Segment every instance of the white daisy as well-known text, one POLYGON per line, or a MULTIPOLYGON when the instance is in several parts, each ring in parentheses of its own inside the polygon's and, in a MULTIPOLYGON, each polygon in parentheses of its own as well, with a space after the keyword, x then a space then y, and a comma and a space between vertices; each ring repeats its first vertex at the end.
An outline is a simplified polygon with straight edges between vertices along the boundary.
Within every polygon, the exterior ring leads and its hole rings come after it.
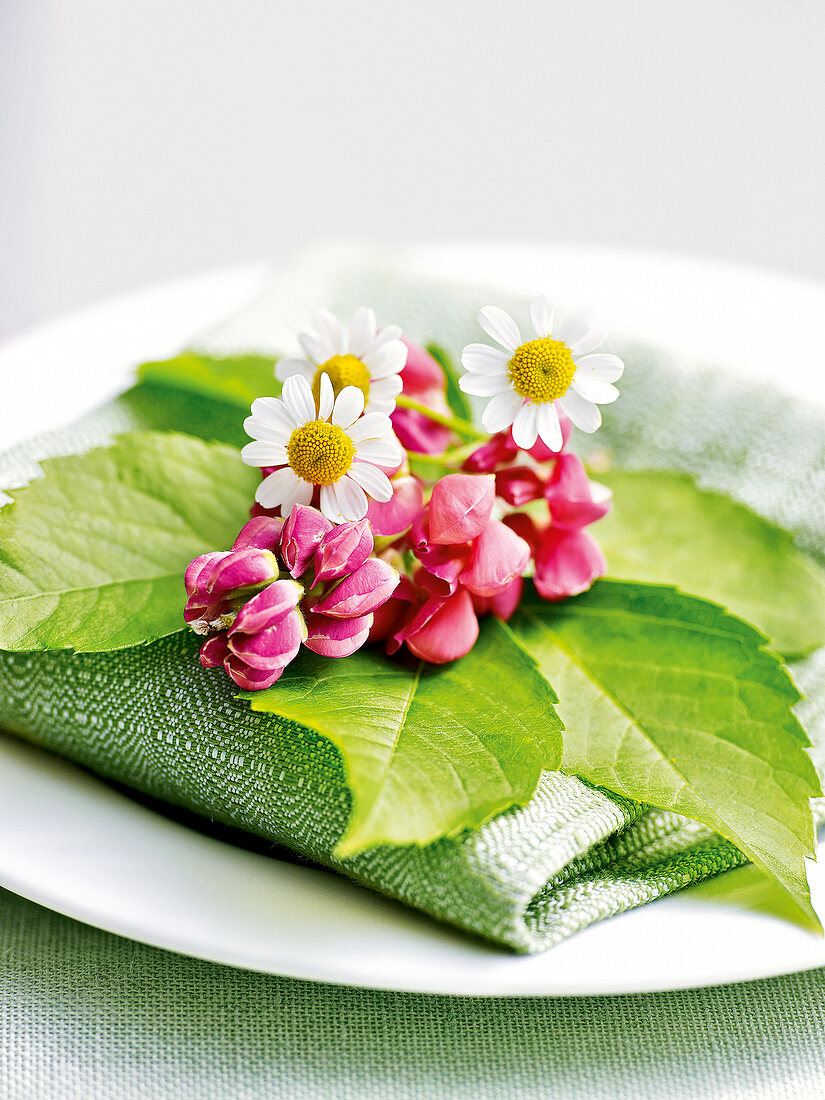
POLYGON ((531 302, 530 317, 536 338, 523 342, 514 319, 503 309, 491 305, 480 310, 477 318, 483 330, 505 350, 478 343, 466 346, 460 359, 467 372, 458 382, 465 394, 490 398, 482 418, 483 428, 492 434, 512 426, 514 442, 525 451, 534 445, 538 437, 554 452, 562 449, 562 437, 556 401, 577 428, 592 434, 601 424, 599 405, 614 402, 620 393, 612 383, 620 379, 625 365, 615 354, 595 353, 607 337, 605 328, 595 321, 589 309, 579 308, 556 320, 552 301, 540 295, 531 302))
POLYGON ((320 488, 320 510, 332 523, 361 519, 367 512, 369 498, 383 502, 392 498, 392 485, 381 467, 398 466, 403 455, 387 414, 374 412, 364 415, 364 395, 358 387, 346 386, 335 398, 330 378, 325 374, 319 378, 318 410, 309 380, 300 375, 286 378, 281 398, 260 397, 252 403, 250 416, 244 423, 245 430, 255 441, 244 447, 241 457, 249 466, 276 467, 259 485, 255 499, 263 508, 279 510, 286 517, 295 503, 310 505, 316 486, 320 488))
POLYGON ((276 377, 282 381, 293 376, 302 376, 310 382, 317 402, 319 397, 321 374, 329 375, 336 397, 345 386, 355 386, 364 394, 365 412, 390 414, 395 409, 395 399, 402 390, 402 382, 399 373, 406 363, 407 348, 400 338, 402 329, 393 325, 379 331, 373 309, 362 307, 355 311, 348 323, 341 323, 329 312, 320 309, 313 315, 310 330, 299 334, 299 339, 307 358, 281 359, 276 365, 276 377))

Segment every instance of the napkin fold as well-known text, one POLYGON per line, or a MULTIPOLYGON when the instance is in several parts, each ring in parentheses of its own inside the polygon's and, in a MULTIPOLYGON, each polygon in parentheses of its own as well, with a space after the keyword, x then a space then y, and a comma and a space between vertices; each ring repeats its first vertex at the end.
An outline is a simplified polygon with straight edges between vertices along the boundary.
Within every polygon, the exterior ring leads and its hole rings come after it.
MULTIPOLYGON (((566 775, 545 772, 530 803, 499 815, 484 826, 424 847, 379 847, 342 861, 331 855, 348 819, 350 798, 339 753, 331 743, 303 726, 254 712, 236 700, 230 680, 199 668, 196 636, 183 632, 147 646, 107 654, 0 653, 0 724, 4 729, 142 792, 268 839, 386 894, 519 952, 542 951, 590 924, 746 862, 735 847, 693 821, 636 804, 566 775)), ((825 413, 712 364, 695 364, 626 336, 611 342, 627 363, 622 399, 608 410, 598 440, 622 467, 680 469, 693 474, 703 486, 724 491, 792 532, 800 544, 821 561, 825 545, 825 413)), ((500 290, 453 283, 411 270, 404 257, 368 249, 334 247, 311 251, 280 270, 257 301, 198 340, 201 346, 219 352, 255 350, 290 353, 309 309, 320 305, 342 314, 369 302, 383 323, 398 322, 415 341, 436 341, 454 352, 478 337, 474 319, 478 306, 492 300, 523 316, 524 307, 500 290)), ((199 399, 131 392, 64 431, 50 433, 0 457, 0 487, 18 486, 36 474, 38 458, 88 449, 125 430, 174 428, 218 439, 232 433, 235 415, 199 399)), ((798 712, 813 741, 819 767, 825 740, 825 650, 793 667, 806 699, 798 712)))

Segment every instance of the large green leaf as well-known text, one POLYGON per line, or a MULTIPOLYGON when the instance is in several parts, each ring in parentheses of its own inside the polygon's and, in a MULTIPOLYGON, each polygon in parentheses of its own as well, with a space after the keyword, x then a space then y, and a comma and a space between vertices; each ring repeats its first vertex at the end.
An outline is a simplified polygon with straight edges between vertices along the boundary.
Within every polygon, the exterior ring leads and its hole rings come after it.
POLYGON ((295 720, 329 738, 340 749, 354 800, 351 819, 336 853, 343 857, 379 844, 424 844, 480 824, 511 805, 525 803, 533 793, 542 769, 557 769, 561 758, 561 726, 554 707, 556 697, 531 657, 517 644, 508 628, 494 619, 484 623, 478 642, 466 657, 449 665, 435 666, 420 662, 408 666, 388 659, 370 647, 342 661, 302 655, 271 690, 244 694, 254 709, 295 720))
POLYGON ((825 642, 825 571, 795 545, 790 535, 724 495, 698 489, 691 477, 677 473, 616 471, 599 477, 614 491, 614 508, 593 530, 608 559, 610 577, 670 584, 717 602, 758 627, 786 657, 802 656, 825 642))
POLYGON ((765 639, 753 628, 716 605, 664 586, 602 581, 582 597, 559 604, 545 603, 530 587, 512 625, 517 636, 536 657, 560 698, 559 710, 565 729, 563 769, 632 799, 677 812, 708 825, 731 842, 778 881, 811 923, 819 925, 810 904, 804 859, 814 853, 814 833, 809 798, 820 794, 816 774, 806 750, 810 743, 791 710, 800 696, 779 659, 762 648, 765 639))
POLYGON ((143 363, 138 369, 139 381, 173 388, 230 403, 247 410, 254 398, 262 396, 277 396, 282 388, 274 375, 274 358, 252 354, 223 357, 216 357, 192 351, 186 351, 170 360, 143 363))
POLYGON ((44 477, 12 493, 15 502, 0 510, 0 648, 19 650, 70 648, 80 651, 111 650, 147 642, 183 628, 184 570, 189 561, 202 552, 229 547, 246 519, 258 479, 257 472, 243 465, 236 450, 183 435, 154 433, 131 433, 118 437, 112 446, 43 462, 44 477))

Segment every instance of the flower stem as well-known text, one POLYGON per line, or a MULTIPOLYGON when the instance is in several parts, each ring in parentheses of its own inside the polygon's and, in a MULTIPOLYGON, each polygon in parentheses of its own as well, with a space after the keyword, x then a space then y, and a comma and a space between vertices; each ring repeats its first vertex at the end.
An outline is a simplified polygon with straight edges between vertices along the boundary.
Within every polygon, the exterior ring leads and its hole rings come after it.
POLYGON ((415 411, 436 423, 446 427, 464 439, 471 441, 485 441, 489 438, 488 434, 476 429, 474 425, 463 419, 438 413, 422 402, 401 393, 396 399, 397 406, 415 411))

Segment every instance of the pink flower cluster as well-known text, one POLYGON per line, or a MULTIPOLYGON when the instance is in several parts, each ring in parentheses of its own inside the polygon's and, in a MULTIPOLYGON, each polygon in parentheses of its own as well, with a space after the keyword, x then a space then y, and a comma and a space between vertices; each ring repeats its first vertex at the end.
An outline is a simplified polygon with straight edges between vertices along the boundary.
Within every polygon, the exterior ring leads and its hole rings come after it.
MULTIPOLYGON (((426 502, 425 485, 403 464, 388 471, 394 494, 387 502, 371 501, 366 518, 334 526, 317 508, 296 505, 285 521, 256 506, 230 551, 203 554, 186 569, 186 622, 205 638, 200 651, 204 667, 222 667, 240 687, 251 690, 270 687, 304 646, 325 657, 349 656, 367 641, 383 641, 391 655, 405 645, 417 657, 440 664, 466 655, 479 635, 479 617, 489 614, 508 620, 519 604, 526 574, 544 599, 558 601, 586 590, 607 568, 601 550, 586 528, 609 510, 609 494, 590 481, 579 458, 566 450, 572 428, 566 416, 559 412, 563 442, 558 454, 539 441, 527 453, 518 450, 510 430, 495 435, 466 459, 461 471, 437 479, 426 502)), ((407 342, 408 356, 402 375, 404 393, 447 415, 444 372, 426 351, 407 342)), ((416 410, 397 408, 392 415, 394 431, 408 451, 441 456, 451 441, 449 430, 416 410)))
POLYGON ((238 686, 251 691, 268 687, 277 681, 303 645, 324 656, 339 657, 352 654, 367 640, 375 611, 390 597, 400 580, 397 572, 388 562, 373 556, 374 542, 368 519, 334 526, 314 508, 295 505, 286 521, 268 516, 255 516, 243 527, 230 551, 209 553, 196 558, 186 570, 185 581, 188 598, 183 617, 197 633, 207 635, 200 652, 202 666, 211 668, 222 666, 238 686))

